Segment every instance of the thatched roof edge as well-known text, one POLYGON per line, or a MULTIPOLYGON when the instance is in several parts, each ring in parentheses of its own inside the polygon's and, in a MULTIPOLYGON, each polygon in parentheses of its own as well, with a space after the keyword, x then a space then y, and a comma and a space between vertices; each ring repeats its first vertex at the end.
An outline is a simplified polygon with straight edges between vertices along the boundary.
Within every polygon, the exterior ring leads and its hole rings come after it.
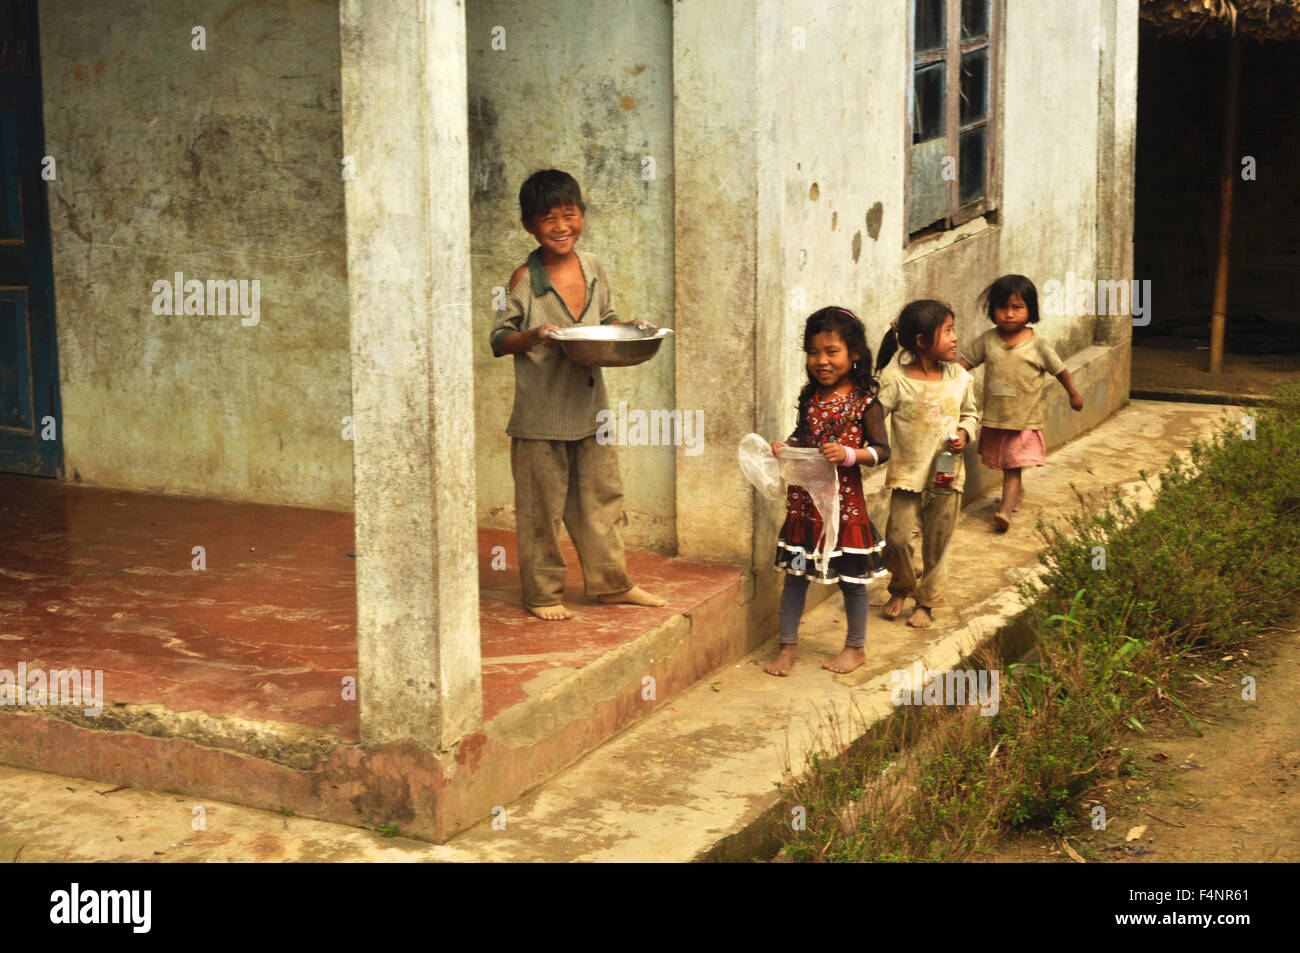
POLYGON ((1300 40, 1300 0, 1140 0, 1140 18, 1161 34, 1180 36, 1225 36, 1235 32, 1255 40, 1268 41, 1300 40))

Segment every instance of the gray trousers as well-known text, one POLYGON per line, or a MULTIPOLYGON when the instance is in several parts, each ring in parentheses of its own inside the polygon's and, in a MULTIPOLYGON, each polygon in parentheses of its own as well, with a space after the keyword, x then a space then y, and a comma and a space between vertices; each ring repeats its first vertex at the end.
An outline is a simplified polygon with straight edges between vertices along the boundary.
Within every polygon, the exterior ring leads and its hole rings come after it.
POLYGON ((594 435, 575 441, 553 441, 511 438, 511 458, 514 481, 519 560, 524 604, 530 607, 557 605, 562 601, 566 568, 560 545, 560 525, 565 526, 579 554, 587 596, 592 597, 624 591, 632 587, 627 573, 621 527, 625 522, 622 487, 615 446, 599 444, 594 435))

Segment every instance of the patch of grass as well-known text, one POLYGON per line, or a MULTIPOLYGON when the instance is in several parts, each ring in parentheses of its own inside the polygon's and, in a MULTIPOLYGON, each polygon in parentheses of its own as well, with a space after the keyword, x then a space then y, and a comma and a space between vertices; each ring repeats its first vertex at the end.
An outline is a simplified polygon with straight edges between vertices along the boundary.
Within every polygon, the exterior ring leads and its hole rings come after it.
POLYGON ((972 708, 902 707, 855 746, 823 745, 840 756, 814 756, 805 775, 791 781, 785 793, 789 808, 803 808, 803 829, 792 829, 789 811, 779 829, 786 859, 801 861, 963 861, 988 850, 1005 831, 1035 827, 1061 835, 1087 822, 1080 796, 1104 778, 1144 773, 1123 743, 1168 703, 1199 733, 1194 713, 1181 696, 1180 664, 1214 665, 1290 614, 1300 589, 1300 385, 1278 388, 1273 405, 1255 409, 1254 440, 1238 420, 1228 421, 1210 441, 1193 443, 1187 460, 1175 456, 1156 482, 1141 474, 1156 499, 1150 510, 1116 494, 1101 501, 1078 497, 1079 511, 1054 525, 1041 525, 1043 577, 1022 584, 1036 641, 1032 660, 1005 666, 989 651, 966 664, 1002 672, 999 711, 992 717, 979 717, 972 708))
POLYGON ((388 838, 397 837, 400 833, 400 829, 397 823, 389 823, 383 825, 379 828, 379 832, 383 837, 388 838))

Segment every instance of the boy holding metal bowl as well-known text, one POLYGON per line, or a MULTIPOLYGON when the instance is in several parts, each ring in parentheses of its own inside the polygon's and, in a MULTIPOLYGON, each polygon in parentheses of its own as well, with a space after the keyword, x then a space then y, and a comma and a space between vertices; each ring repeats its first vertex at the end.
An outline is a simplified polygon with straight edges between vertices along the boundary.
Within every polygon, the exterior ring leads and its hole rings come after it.
POLYGON ((605 603, 663 606, 666 601, 633 585, 627 574, 621 527, 624 522, 622 487, 615 447, 597 440, 597 415, 608 403, 601 369, 570 361, 552 335, 563 327, 633 323, 650 328, 648 322, 619 322, 604 266, 596 255, 575 248, 582 231, 585 207, 578 182, 559 169, 535 172, 522 184, 519 195, 522 225, 539 245, 511 276, 506 311, 490 332, 490 342, 494 356, 515 355, 515 402, 506 433, 510 434, 519 556, 524 605, 538 618, 557 622, 573 615, 562 603, 566 567, 560 546, 559 528, 562 521, 579 552, 587 595, 605 603))

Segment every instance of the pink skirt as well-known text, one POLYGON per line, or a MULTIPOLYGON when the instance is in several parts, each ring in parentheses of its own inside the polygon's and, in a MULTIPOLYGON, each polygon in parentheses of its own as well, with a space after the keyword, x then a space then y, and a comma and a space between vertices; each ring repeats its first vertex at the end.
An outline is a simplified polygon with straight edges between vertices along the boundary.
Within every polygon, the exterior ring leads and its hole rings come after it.
POLYGON ((985 466, 998 470, 1044 465, 1046 452, 1042 432, 1038 430, 1010 430, 991 427, 981 427, 978 448, 985 466))

